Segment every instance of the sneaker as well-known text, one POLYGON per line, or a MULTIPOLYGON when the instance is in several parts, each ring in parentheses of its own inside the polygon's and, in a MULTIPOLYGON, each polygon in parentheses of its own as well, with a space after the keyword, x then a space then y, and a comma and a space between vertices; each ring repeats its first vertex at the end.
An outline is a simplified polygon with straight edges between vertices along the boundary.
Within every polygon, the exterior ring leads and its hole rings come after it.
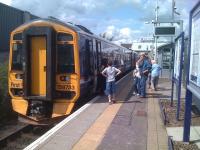
POLYGON ((138 94, 137 92, 137 96, 140 96, 139 92, 138 94))
POLYGON ((136 93, 134 92, 131 94, 136 95, 136 93))

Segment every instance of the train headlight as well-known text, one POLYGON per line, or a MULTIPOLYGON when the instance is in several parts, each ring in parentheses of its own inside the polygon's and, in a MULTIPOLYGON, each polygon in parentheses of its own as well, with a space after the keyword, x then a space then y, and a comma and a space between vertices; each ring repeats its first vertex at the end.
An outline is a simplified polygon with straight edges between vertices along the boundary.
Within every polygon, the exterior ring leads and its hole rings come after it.
POLYGON ((60 80, 63 81, 69 81, 70 78, 67 76, 60 76, 60 80))
POLYGON ((22 79, 22 74, 15 74, 15 78, 18 79, 22 79))
POLYGON ((65 81, 69 81, 70 78, 67 76, 65 77, 65 81))
POLYGON ((24 96, 24 94, 23 90, 19 90, 21 91, 18 91, 18 95, 22 97, 24 96))

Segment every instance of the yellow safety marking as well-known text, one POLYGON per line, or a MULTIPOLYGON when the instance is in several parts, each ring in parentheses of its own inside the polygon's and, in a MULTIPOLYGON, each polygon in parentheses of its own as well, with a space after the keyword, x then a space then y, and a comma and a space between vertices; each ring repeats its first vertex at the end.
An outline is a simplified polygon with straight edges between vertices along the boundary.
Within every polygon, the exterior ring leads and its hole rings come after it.
POLYGON ((122 104, 123 103, 118 103, 111 105, 108 107, 106 109, 102 114, 96 121, 88 130, 78 142, 74 145, 73 150, 92 150, 96 149, 101 142, 108 128, 111 124, 118 111, 122 104))

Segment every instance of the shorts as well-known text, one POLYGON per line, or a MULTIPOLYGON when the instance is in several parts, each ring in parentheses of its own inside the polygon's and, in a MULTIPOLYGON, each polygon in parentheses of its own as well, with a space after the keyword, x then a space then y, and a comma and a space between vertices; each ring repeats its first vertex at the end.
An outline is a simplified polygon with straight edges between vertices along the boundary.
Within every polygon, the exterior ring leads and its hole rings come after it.
POLYGON ((110 81, 112 82, 106 82, 106 87, 105 94, 108 95, 114 94, 116 90, 115 83, 115 81, 110 81))

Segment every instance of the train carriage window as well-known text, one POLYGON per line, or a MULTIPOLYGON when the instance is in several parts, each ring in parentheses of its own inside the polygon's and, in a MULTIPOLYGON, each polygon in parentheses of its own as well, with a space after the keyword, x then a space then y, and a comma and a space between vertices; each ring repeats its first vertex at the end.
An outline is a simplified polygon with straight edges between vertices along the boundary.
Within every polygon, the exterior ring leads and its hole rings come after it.
POLYGON ((57 41, 73 41, 73 36, 71 34, 63 33, 58 33, 57 36, 57 41))
POLYGON ((12 70, 17 70, 21 71, 22 69, 22 44, 20 43, 14 43, 13 46, 12 61, 12 70))
POLYGON ((74 51, 73 44, 58 44, 57 47, 57 73, 73 73, 75 72, 74 57, 74 51))

